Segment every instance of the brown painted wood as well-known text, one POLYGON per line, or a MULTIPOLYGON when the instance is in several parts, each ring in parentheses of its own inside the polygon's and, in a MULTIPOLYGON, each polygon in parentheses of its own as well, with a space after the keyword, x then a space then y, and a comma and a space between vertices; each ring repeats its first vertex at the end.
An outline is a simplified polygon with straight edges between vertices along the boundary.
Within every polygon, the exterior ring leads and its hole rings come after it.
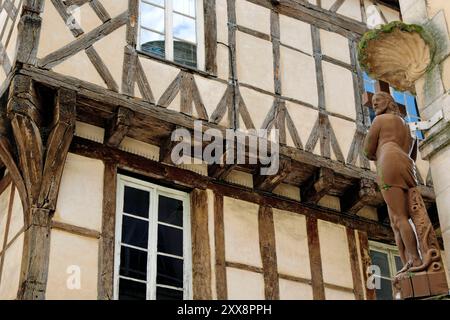
POLYGON ((312 217, 307 217, 306 221, 307 225, 308 245, 309 251, 310 265, 313 295, 314 300, 325 300, 324 280, 323 279, 322 266, 320 250, 320 244, 318 230, 317 219, 312 217))
POLYGON ((245 264, 236 262, 231 262, 227 261, 226 263, 226 267, 238 269, 251 272, 263 274, 264 273, 264 269, 263 268, 245 264))
POLYGON ((356 300, 364 300, 364 295, 360 269, 360 265, 358 257, 357 247, 356 243, 355 230, 347 227, 346 229, 348 245, 350 256, 350 260, 352 275, 354 292, 356 300))
POLYGON ((85 52, 95 69, 98 73, 105 83, 107 88, 113 91, 118 92, 119 92, 119 87, 110 71, 103 60, 94 48, 95 47, 91 46, 86 48, 85 52))
POLYGON ((220 194, 215 192, 214 203, 214 219, 215 241, 215 255, 216 259, 215 263, 216 277, 216 282, 217 300, 227 300, 228 295, 227 284, 226 266, 225 253, 225 240, 224 219, 223 196, 220 194))
POLYGON ((193 300, 212 300, 211 279, 212 279, 211 272, 211 255, 208 225, 208 199, 206 190, 194 189, 191 193, 191 223, 192 245, 192 265, 193 287, 193 300))
POLYGON ((365 285, 366 283, 364 290, 365 288, 366 298, 368 300, 376 300, 376 291, 373 289, 369 289, 367 285, 368 275, 368 269, 372 263, 371 264, 371 260, 369 252, 369 245, 368 240, 367 233, 359 230, 357 231, 360 247, 360 253, 362 261, 363 271, 363 278, 365 285))
POLYGON ((116 213, 117 181, 117 167, 115 163, 109 162, 105 162, 104 180, 103 187, 103 199, 102 228, 99 246, 98 280, 98 300, 113 300, 113 290, 114 286, 113 282, 114 276, 114 257, 115 235, 116 213))
POLYGON ((259 210, 258 219, 259 238, 264 280, 265 286, 265 298, 268 300, 279 300, 280 296, 276 250, 275 237, 275 233, 272 208, 264 206, 260 206, 259 210))

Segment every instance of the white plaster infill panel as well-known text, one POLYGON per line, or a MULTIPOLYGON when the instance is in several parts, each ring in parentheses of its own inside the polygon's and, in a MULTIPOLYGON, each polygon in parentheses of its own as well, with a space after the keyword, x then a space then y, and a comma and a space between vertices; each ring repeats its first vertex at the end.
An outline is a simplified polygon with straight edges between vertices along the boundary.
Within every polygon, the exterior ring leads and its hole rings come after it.
POLYGON ((279 282, 280 300, 313 300, 313 294, 312 287, 307 284, 288 280, 284 279, 280 279, 279 282))
POLYGON ((350 260, 350 256, 346 231, 344 226, 339 225, 328 222, 322 220, 318 220, 318 229, 320 245, 320 250, 322 262, 323 278, 325 283, 337 285, 348 288, 353 288, 353 281, 350 260))
POLYGON ((236 0, 236 16, 237 24, 262 33, 270 35, 270 19, 271 11, 264 7, 250 2, 245 0, 236 0))
POLYGON ((2 280, 0 284, 0 300, 12 300, 16 299, 19 287, 21 267, 23 251, 24 241, 24 237, 23 232, 12 244, 7 250, 5 254, 5 258, 3 268, 2 276, 2 280))
POLYGON ((226 261, 240 263, 257 267, 262 267, 259 242, 258 214, 259 206, 252 203, 227 197, 224 197, 224 202, 223 206, 224 212, 225 250, 226 256, 226 261))
POLYGON ((312 45, 311 30, 311 25, 297 19, 292 18, 284 15, 280 15, 280 39, 281 43, 297 49, 312 55, 313 51, 312 45))
POLYGON ((264 289, 264 279, 262 274, 257 273, 228 267, 226 270, 227 279, 228 299, 231 300, 264 300, 265 296, 264 289))
POLYGON ((46 294, 46 298, 50 300, 97 300, 98 257, 99 240, 84 237, 55 229, 52 229, 47 287, 46 294))
POLYGON ((273 52, 272 43, 245 33, 238 31, 236 33, 236 52, 237 72, 239 81, 270 92, 274 92, 273 60, 273 52))
POLYGON ((349 70, 326 61, 322 61, 325 96, 325 103, 327 111, 329 111, 333 113, 342 115, 351 119, 355 119, 356 117, 355 96, 354 91, 352 74, 349 70))
POLYGON ((291 49, 281 46, 280 63, 282 90, 283 95, 309 104, 313 106, 317 107, 318 103, 318 95, 316 77, 315 61, 313 57, 291 49))
POLYGON ((81 156, 69 153, 65 165, 58 197, 54 220, 65 223, 98 231, 101 231, 102 219, 103 193, 103 185, 104 165, 102 161, 81 156))
POLYGON ((323 54, 349 64, 351 63, 350 56, 349 40, 345 37, 339 34, 320 29, 320 38, 322 53, 323 54))
POLYGON ((311 279, 311 274, 309 256, 307 231, 306 228, 306 220, 305 216, 289 212, 276 209, 273 209, 276 247, 278 271, 279 273, 287 275, 295 276, 306 279, 311 279))

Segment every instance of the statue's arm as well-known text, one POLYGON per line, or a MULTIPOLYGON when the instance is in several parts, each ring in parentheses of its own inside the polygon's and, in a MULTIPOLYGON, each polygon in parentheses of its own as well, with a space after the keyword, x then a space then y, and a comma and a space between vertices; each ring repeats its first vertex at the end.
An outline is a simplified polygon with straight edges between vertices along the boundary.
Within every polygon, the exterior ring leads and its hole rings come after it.
POLYGON ((369 130, 365 138, 364 145, 364 153, 367 158, 374 161, 376 160, 376 152, 378 147, 378 143, 380 131, 380 127, 379 120, 378 122, 376 117, 375 120, 369 130))

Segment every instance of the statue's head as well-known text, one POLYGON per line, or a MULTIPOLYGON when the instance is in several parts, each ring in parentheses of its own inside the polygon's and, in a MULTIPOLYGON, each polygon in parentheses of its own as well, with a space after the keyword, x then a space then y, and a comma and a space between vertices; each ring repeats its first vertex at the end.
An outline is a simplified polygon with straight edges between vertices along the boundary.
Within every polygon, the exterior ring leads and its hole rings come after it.
POLYGON ((387 113, 393 114, 400 115, 400 112, 398 106, 391 95, 385 92, 379 92, 375 93, 372 99, 372 103, 376 116, 387 113))

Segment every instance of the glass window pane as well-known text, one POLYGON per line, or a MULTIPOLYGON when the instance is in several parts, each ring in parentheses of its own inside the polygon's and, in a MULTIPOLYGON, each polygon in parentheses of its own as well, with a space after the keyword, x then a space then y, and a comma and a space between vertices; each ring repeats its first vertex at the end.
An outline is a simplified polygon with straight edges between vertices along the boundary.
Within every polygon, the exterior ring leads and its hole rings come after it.
POLYGON ((120 275, 127 277, 146 281, 147 277, 147 252, 123 246, 121 248, 120 275))
POLYGON ((190 16, 195 17, 195 9, 196 11, 195 4, 195 0, 174 0, 173 3, 173 7, 174 11, 176 11, 180 13, 183 13, 190 16))
POLYGON ((166 288, 157 287, 156 299, 159 300, 183 300, 183 293, 182 291, 174 290, 166 288))
POLYGON ((163 196, 159 196, 158 209, 158 219, 159 221, 167 223, 181 227, 183 226, 183 202, 179 200, 170 198, 163 196))
POLYGON ((151 5, 142 2, 141 11, 141 25, 146 28, 163 33, 165 29, 165 14, 164 9, 151 5))
POLYGON ((163 58, 165 57, 165 45, 164 36, 160 34, 150 31, 141 28, 141 32, 140 45, 142 51, 159 56, 163 58))
POLYGON ((380 289, 376 289, 376 296, 377 300, 391 300, 393 299, 392 290, 392 284, 390 280, 384 279, 379 279, 382 281, 380 282, 381 286, 380 289))
POLYGON ((400 271, 403 267, 403 264, 401 260, 400 256, 394 256, 395 260, 396 270, 396 272, 400 271))
POLYGON ((388 255, 384 253, 376 251, 371 250, 370 253, 372 264, 373 265, 377 266, 380 268, 381 276, 388 277, 390 277, 390 272, 389 268, 388 255))
POLYGON ((148 222, 146 221, 126 216, 123 216, 122 227, 122 241, 123 243, 147 249, 148 244, 148 222))
POLYGON ((146 300, 146 284, 129 280, 124 279, 120 279, 119 282, 119 300, 146 300))
POLYGON ((171 286, 179 288, 183 288, 183 260, 165 256, 158 255, 157 262, 157 283, 171 286))
POLYGON ((162 225, 158 225, 158 252, 161 252, 165 253, 179 256, 183 256, 183 232, 182 230, 162 225))
POLYGON ((395 102, 399 103, 403 105, 407 104, 406 103, 405 100, 405 94, 401 92, 393 90, 393 95, 395 102))
POLYGON ((181 64, 192 67, 197 67, 197 46, 193 44, 185 42, 179 41, 175 41, 174 44, 174 61, 181 64))
POLYGON ((125 186, 124 195, 124 199, 123 212, 141 217, 148 218, 149 204, 149 192, 131 187, 125 186))
POLYGON ((191 18, 189 18, 185 16, 174 13, 173 18, 173 36, 178 39, 188 41, 194 43, 196 43, 196 29, 195 20, 191 18))

